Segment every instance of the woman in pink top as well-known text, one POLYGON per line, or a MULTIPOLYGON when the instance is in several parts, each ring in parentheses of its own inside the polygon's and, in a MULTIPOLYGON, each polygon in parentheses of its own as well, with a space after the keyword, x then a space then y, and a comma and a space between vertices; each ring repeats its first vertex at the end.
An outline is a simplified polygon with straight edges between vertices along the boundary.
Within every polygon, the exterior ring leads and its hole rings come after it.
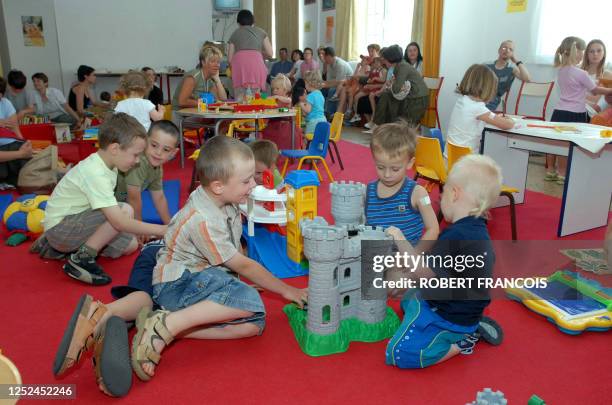
POLYGON ((317 61, 313 57, 313 51, 310 47, 306 47, 303 52, 304 59, 300 66, 301 75, 302 79, 307 71, 312 71, 319 70, 319 65, 317 61))
MULTIPOLYGON (((589 123, 589 119, 586 110, 586 99, 587 93, 605 95, 612 94, 612 89, 597 86, 589 76, 587 72, 577 67, 583 58, 586 46, 585 41, 577 37, 566 37, 557 50, 555 55, 554 66, 559 68, 557 82, 560 94, 560 100, 552 114, 551 122, 589 123)), ((545 177, 546 181, 555 181, 559 184, 564 184, 566 171, 567 158, 559 157, 555 159, 555 155, 547 155, 547 163, 548 171, 545 177), (555 170, 555 160, 557 160, 558 166, 555 170)))

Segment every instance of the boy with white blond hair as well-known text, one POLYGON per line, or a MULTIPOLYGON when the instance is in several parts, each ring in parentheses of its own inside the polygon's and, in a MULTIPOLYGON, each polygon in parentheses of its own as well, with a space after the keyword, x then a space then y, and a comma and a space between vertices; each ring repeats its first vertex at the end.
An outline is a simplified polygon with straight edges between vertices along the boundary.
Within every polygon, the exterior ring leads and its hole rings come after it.
MULTIPOLYGON (((464 283, 466 287, 458 289, 429 289, 411 290, 404 295, 401 305, 405 314, 402 324, 388 344, 386 352, 386 363, 402 368, 424 368, 444 361, 458 354, 471 354, 476 343, 480 337, 493 344, 501 344, 502 331, 495 321, 482 315, 490 300, 489 291, 476 282, 470 283, 465 282, 467 278, 491 278, 495 260, 495 256, 484 218, 499 196, 502 178, 499 166, 489 157, 481 155, 468 155, 457 162, 450 172, 442 194, 441 207, 445 219, 450 225, 440 235, 438 240, 417 267, 406 272, 403 277, 417 279, 417 286, 431 278, 446 279, 456 285, 464 283), (476 259, 469 264, 467 260, 458 261, 470 256, 476 259), (449 267, 447 261, 449 257, 453 259, 449 267), (439 256, 445 260, 436 260, 439 256)), ((392 227, 386 230, 394 239, 400 251, 412 255, 424 254, 417 251, 408 243, 399 229, 392 227)))

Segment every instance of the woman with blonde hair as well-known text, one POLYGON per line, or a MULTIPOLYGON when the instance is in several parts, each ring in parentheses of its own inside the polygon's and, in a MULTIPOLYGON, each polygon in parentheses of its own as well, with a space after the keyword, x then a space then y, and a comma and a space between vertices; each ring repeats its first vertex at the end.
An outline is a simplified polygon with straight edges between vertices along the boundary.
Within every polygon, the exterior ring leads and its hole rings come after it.
MULTIPOLYGON (((600 79, 612 79, 612 72, 606 69, 606 47, 602 40, 596 39, 592 39, 587 45, 584 58, 581 65, 581 69, 587 72, 592 80, 596 82, 600 79)), ((600 94, 599 95, 588 94, 586 98, 587 100, 587 110, 592 117, 596 113, 601 112, 606 104, 600 94)))
POLYGON ((216 47, 211 45, 205 44, 201 49, 199 53, 199 63, 196 68, 184 74, 182 81, 175 91, 172 101, 173 110, 178 110, 182 108, 197 107, 200 93, 212 93, 217 100, 227 100, 227 95, 225 89, 219 77, 220 63, 223 53, 216 47))

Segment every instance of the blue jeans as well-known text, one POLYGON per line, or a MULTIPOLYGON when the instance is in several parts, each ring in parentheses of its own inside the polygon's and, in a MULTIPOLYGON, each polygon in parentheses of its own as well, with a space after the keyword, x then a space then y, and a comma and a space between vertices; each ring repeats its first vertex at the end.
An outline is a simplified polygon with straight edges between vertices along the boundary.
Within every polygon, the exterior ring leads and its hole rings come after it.
POLYGON ((256 324, 262 331, 265 325, 265 309, 259 293, 255 289, 227 273, 222 267, 211 267, 199 272, 191 272, 186 269, 179 279, 173 281, 160 283, 153 286, 153 300, 167 310, 178 311, 202 301, 211 301, 221 305, 254 313, 249 317, 230 321, 223 324, 235 324, 251 322, 256 324))
POLYGON ((409 293, 404 296, 401 304, 404 314, 404 318, 399 328, 389 342, 386 351, 386 364, 396 366, 400 368, 424 368, 437 363, 448 353, 452 345, 464 339, 468 334, 472 334, 476 331, 478 324, 470 326, 457 325, 445 320, 433 311, 425 300, 420 299, 416 293, 409 293))

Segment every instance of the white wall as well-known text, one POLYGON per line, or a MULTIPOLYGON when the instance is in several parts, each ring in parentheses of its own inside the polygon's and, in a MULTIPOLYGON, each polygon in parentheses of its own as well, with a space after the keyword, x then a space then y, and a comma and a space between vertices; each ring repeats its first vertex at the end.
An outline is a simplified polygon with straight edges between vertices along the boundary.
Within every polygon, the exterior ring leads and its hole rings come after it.
POLYGON ((28 87, 32 89, 30 76, 37 72, 45 72, 49 78, 49 86, 62 88, 55 14, 54 9, 54 0, 3 0, 2 5, 2 13, 4 17, 4 27, 6 31, 6 49, 2 49, 4 69, 7 74, 10 68, 22 70, 28 79, 28 87), (42 16, 45 47, 39 47, 25 46, 22 31, 21 16, 42 16))
MULTIPOLYGON (((518 13, 506 13, 506 2, 483 0, 445 0, 444 7, 440 67, 440 75, 445 77, 439 100, 439 110, 443 133, 448 127, 448 120, 456 99, 455 88, 470 65, 474 63, 492 62, 497 56, 497 51, 501 42, 511 38, 515 44, 515 53, 519 60, 523 61, 531 74, 532 81, 541 82, 555 80, 556 73, 552 66, 552 60, 550 65, 534 64, 535 41, 537 37, 538 13, 538 0, 528 0, 527 12, 518 13)), ((520 113, 541 113, 541 102, 533 100, 521 101, 520 113)), ((520 80, 515 80, 508 103, 508 110, 513 113, 520 80)), ((547 117, 549 118, 558 99, 556 88, 548 104, 547 117)))
POLYGON ((178 66, 188 70, 193 68, 197 63, 198 48, 207 40, 212 40, 211 20, 212 16, 212 2, 208 0, 182 0, 171 2, 164 0, 107 0, 103 1, 63 0, 55 0, 55 6, 58 31, 60 56, 64 79, 64 92, 68 92, 70 85, 76 78, 76 71, 79 65, 84 64, 89 65, 99 70, 104 69, 122 71, 147 65, 159 70, 167 66, 178 66))
POLYGON ((312 4, 304 5, 303 0, 300 0, 300 7, 302 7, 302 18, 303 22, 300 28, 302 31, 302 41, 301 45, 302 49, 308 47, 315 49, 320 45, 319 37, 320 13, 321 6, 319 2, 316 2, 312 4), (310 32, 304 32, 304 23, 310 22, 310 32))

